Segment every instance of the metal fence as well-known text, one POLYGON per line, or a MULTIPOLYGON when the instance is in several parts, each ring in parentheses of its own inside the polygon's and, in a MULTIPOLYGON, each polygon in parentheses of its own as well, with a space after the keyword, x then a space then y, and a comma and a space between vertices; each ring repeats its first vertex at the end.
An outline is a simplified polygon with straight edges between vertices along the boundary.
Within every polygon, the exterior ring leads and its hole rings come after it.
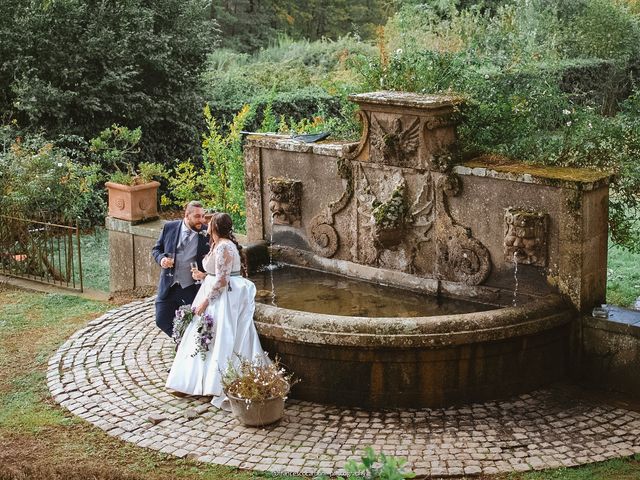
POLYGON ((83 291, 82 267, 80 241, 80 232, 78 226, 69 226, 8 216, 0 214, 0 273, 5 275, 12 276, 65 287, 83 291))

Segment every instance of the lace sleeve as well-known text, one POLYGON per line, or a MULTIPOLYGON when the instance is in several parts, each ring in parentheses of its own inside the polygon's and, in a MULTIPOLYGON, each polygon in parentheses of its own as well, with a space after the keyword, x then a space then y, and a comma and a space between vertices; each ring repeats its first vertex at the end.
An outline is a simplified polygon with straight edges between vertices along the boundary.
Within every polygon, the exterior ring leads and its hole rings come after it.
POLYGON ((234 256, 231 247, 235 248, 235 246, 228 242, 224 242, 214 249, 216 273, 216 279, 207 295, 210 302, 214 301, 222 294, 222 290, 228 285, 230 275, 232 271, 234 256))

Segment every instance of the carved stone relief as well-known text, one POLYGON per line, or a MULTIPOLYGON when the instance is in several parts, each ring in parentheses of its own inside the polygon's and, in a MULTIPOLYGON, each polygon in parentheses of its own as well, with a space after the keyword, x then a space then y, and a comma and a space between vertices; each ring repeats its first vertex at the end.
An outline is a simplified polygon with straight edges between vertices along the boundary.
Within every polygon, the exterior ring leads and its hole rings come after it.
POLYGON ((429 170, 445 173, 449 171, 456 164, 459 157, 459 153, 455 141, 455 132, 454 127, 457 123, 456 115, 450 114, 451 115, 429 117, 424 123, 424 127, 422 131, 423 139, 427 156, 426 160, 429 170))
POLYGON ((270 192, 269 203, 269 208, 273 220, 273 224, 280 225, 289 225, 299 227, 301 218, 302 182, 298 180, 276 177, 268 177, 268 183, 270 192))
POLYGON ((310 221, 308 231, 311 248, 318 254, 324 257, 330 258, 337 252, 339 245, 339 236, 333 225, 335 215, 345 208, 353 195, 353 175, 351 165, 348 160, 342 158, 338 160, 338 172, 345 184, 345 188, 340 198, 325 207, 324 212, 317 215, 310 221))
POLYGON ((423 264, 417 269, 414 263, 422 244, 431 240, 431 232, 435 217, 433 183, 430 173, 407 172, 406 178, 403 169, 385 166, 375 166, 368 163, 356 163, 357 175, 356 192, 354 196, 356 219, 352 236, 355 240, 352 250, 352 258, 361 263, 410 272, 433 273, 433 268, 425 272, 423 264))
POLYGON ((504 249, 505 261, 538 266, 545 267, 547 263, 547 243, 548 215, 540 212, 529 211, 513 208, 509 208, 505 210, 504 224, 504 249))
MULTIPOLYGON (((485 281, 491 270, 490 255, 485 246, 473 236, 470 229, 456 223, 449 212, 447 198, 458 194, 461 187, 460 178, 449 173, 454 162, 455 126, 457 121, 453 112, 444 108, 426 115, 416 115, 409 111, 392 112, 376 107, 359 112, 364 127, 360 143, 345 145, 337 165, 344 187, 339 199, 329 203, 321 203, 313 219, 304 222, 309 246, 318 255, 331 258, 340 250, 340 258, 367 265, 450 281, 476 285, 485 281), (341 247, 341 242, 348 242, 349 252, 341 247)), ((270 207, 275 223, 300 224, 300 206, 293 201, 302 191, 294 183, 274 182, 270 181, 270 207)))
POLYGON ((372 114, 370 141, 371 149, 371 160, 376 163, 399 166, 407 166, 412 164, 412 159, 416 156, 420 141, 420 120, 417 116, 412 118, 397 117, 390 120, 379 119, 372 114))
POLYGON ((460 179, 456 174, 443 175, 438 179, 436 187, 436 226, 435 231, 436 241, 437 275, 440 279, 464 283, 468 285, 478 285, 485 281, 491 270, 490 254, 485 246, 472 236, 471 230, 455 223, 448 210, 446 198, 455 196, 460 193, 462 186, 460 179))

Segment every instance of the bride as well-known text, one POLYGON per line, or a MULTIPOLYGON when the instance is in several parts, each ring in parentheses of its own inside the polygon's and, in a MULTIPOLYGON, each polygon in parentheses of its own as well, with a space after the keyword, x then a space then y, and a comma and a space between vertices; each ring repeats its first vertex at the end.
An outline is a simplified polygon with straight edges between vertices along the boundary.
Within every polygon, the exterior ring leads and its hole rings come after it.
POLYGON ((229 409, 225 394, 223 393, 221 380, 229 360, 239 364, 239 356, 250 359, 263 352, 253 321, 255 306, 255 285, 241 275, 241 263, 240 248, 232 232, 232 220, 227 213, 214 213, 208 227, 212 242, 211 250, 204 258, 202 263, 206 273, 193 270, 193 275, 196 280, 204 280, 192 304, 195 314, 192 321, 185 329, 166 383, 166 388, 192 395, 214 396, 211 403, 218 408, 229 409), (206 344, 207 337, 202 337, 199 331, 203 314, 205 320, 213 318, 212 337, 207 350, 200 347, 201 343, 206 344))

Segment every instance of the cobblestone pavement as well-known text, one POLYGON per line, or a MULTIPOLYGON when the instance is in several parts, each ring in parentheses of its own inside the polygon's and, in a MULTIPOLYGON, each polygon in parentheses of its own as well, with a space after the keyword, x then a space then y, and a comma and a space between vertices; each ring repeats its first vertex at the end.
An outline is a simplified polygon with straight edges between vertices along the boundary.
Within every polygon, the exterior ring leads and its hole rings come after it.
POLYGON ((205 397, 178 398, 165 391, 164 383, 173 355, 173 343, 154 326, 153 301, 145 299, 108 312, 74 334, 50 359, 47 380, 54 399, 64 407, 112 435, 141 446, 182 457, 253 470, 300 474, 339 473, 347 460, 358 457, 367 444, 386 454, 407 458, 409 467, 419 474, 438 476, 474 475, 578 465, 640 453, 640 413, 594 400, 562 386, 542 390, 505 400, 445 409, 394 410, 373 412, 288 400, 284 419, 273 426, 258 429, 241 426, 229 413, 212 408, 205 397))

